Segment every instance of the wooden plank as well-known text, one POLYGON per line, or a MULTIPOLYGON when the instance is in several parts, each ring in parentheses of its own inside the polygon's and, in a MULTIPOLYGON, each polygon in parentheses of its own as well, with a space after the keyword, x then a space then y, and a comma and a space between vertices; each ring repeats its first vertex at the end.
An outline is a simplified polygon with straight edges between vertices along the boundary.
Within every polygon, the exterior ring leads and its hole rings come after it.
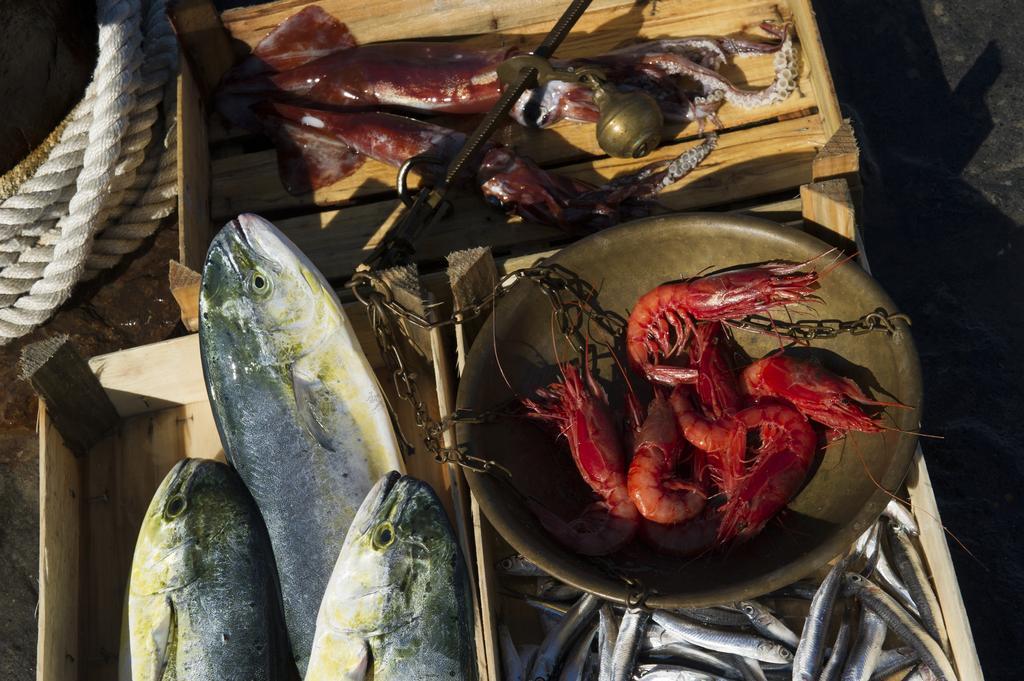
POLYGON ((954 661, 960 678, 980 681, 984 678, 963 600, 956 576, 927 467, 919 445, 907 481, 907 486, 913 510, 920 529, 919 541, 936 591, 952 649, 954 661))
POLYGON ((22 352, 19 365, 20 378, 29 381, 35 391, 46 403, 49 416, 63 436, 65 444, 77 454, 83 454, 106 433, 117 425, 119 418, 116 410, 87 364, 71 343, 67 335, 60 335, 27 345, 22 352))
POLYGON ((842 125, 842 118, 835 89, 822 42, 811 0, 790 0, 789 4, 792 17, 801 41, 801 57, 809 64, 811 72, 810 83, 823 123, 826 135, 831 137, 842 125))
POLYGON ((487 658, 487 670, 486 681, 502 681, 500 649, 497 639, 497 620, 499 604, 501 597, 499 590, 494 562, 496 558, 495 546, 497 534, 485 516, 474 498, 471 505, 476 550, 477 580, 480 585, 481 599, 481 615, 484 633, 484 647, 487 658))
MULTIPOLYGON (((400 0, 383 0, 373 3, 360 3, 349 0, 319 0, 318 5, 344 22, 362 43, 428 36, 464 35, 511 29, 538 21, 554 22, 564 10, 564 5, 543 0, 528 0, 500 5, 493 5, 472 0, 446 0, 442 5, 404 2, 400 0)), ((222 20, 233 38, 252 47, 276 26, 307 4, 309 0, 279 0, 250 7, 230 9, 222 13, 222 20)), ((631 4, 628 0, 594 0, 593 8, 624 6, 631 4)))
MULTIPOLYGON (((493 292, 498 280, 497 269, 489 248, 480 247, 451 252, 447 257, 448 265, 447 272, 453 299, 453 306, 457 309, 463 309, 483 299, 493 292)), ((456 349, 456 369, 459 376, 463 373, 469 348, 488 314, 484 313, 476 319, 469 320, 455 327, 456 349)))
POLYGON ((828 230, 840 236, 852 244, 854 239, 855 211, 849 186, 845 179, 833 179, 820 182, 814 182, 801 186, 800 194, 803 205, 802 215, 808 230, 828 230))
POLYGON ((40 442, 39 464, 40 468, 39 511, 40 515, 38 631, 36 658, 37 681, 78 681, 79 659, 79 589, 78 572, 80 543, 81 463, 64 444, 61 436, 47 414, 45 405, 41 400, 38 407, 38 427, 40 442))
POLYGON ((178 158, 177 173, 179 244, 179 259, 183 265, 197 271, 201 270, 208 245, 212 237, 210 218, 210 164, 205 112, 201 100, 199 87, 191 71, 187 60, 180 60, 180 68, 177 82, 177 117, 176 121, 178 158))
POLYGON ((201 274, 175 260, 171 260, 169 264, 169 285, 172 295, 179 306, 181 322, 189 332, 196 332, 198 328, 198 318, 199 314, 198 305, 201 283, 201 274))
POLYGON ((198 346, 198 335, 192 335, 95 357, 88 362, 122 417, 198 402, 207 399, 198 346))
POLYGON ((859 175, 859 147, 850 121, 846 119, 818 153, 813 162, 812 171, 814 180, 818 181, 835 178, 851 178, 859 175))
POLYGON ((184 55, 195 75, 201 96, 208 100, 222 77, 235 61, 235 55, 231 45, 229 36, 220 21, 219 16, 212 0, 178 0, 168 4, 168 14, 177 36, 183 47, 184 55))

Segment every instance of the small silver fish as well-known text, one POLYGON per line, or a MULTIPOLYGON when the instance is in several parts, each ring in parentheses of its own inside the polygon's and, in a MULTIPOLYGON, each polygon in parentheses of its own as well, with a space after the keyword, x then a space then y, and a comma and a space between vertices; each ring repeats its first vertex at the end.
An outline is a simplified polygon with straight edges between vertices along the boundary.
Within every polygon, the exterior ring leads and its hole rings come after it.
POLYGON ((664 611, 656 611, 653 616, 655 621, 666 629, 680 636, 689 642, 713 650, 748 657, 764 662, 785 664, 792 661, 794 655, 781 644, 756 635, 731 630, 719 629, 698 624, 664 611))
POLYGON ((919 536, 919 527, 912 511, 902 502, 892 498, 883 511, 883 515, 891 521, 895 526, 900 528, 912 536, 919 536))
POLYGON ((909 533, 900 527, 889 525, 890 544, 897 569, 914 603, 917 607, 920 621, 928 632, 940 643, 947 655, 949 654, 949 645, 940 605, 934 591, 931 586, 927 572, 909 533))
POLYGON ((598 621, 593 620, 573 645, 563 664, 558 679, 562 681, 583 681, 587 661, 591 656, 591 648, 599 626, 598 621))
POLYGON ((852 643, 855 613, 853 608, 847 608, 847 615, 842 621, 832 650, 822 670, 819 681, 839 681, 852 643))
POLYGON ((868 681, 876 668, 881 654, 887 630, 885 622, 871 610, 865 610, 862 616, 856 643, 850 651, 841 677, 842 681, 868 681))
POLYGON ((797 647, 800 638, 780 620, 761 604, 755 601, 741 601, 737 603, 738 609, 748 618, 754 629, 764 636, 781 642, 793 649, 797 647))
POLYGON ((859 599, 863 606, 879 615, 894 634, 912 648, 942 681, 956 681, 957 677, 941 646, 915 621, 913 617, 890 596, 869 580, 858 574, 847 573, 844 578, 844 593, 859 599))
POLYGON ((647 610, 631 607, 626 610, 620 623, 612 657, 612 681, 627 681, 632 674, 644 629, 651 618, 651 613, 647 610))
POLYGON ((501 657, 504 681, 523 681, 523 667, 522 662, 511 635, 507 626, 503 622, 498 624, 497 628, 499 645, 501 657))
POLYGON ((599 610, 598 650, 599 662, 599 681, 612 681, 613 667, 613 660, 615 645, 618 635, 618 621, 610 604, 604 603, 599 610))
POLYGON ((849 558, 842 558, 830 571, 819 587, 812 601, 793 660, 793 681, 816 681, 823 657, 826 632, 836 598, 843 584, 842 580, 849 562, 849 558))
POLYGON ((555 670, 567 647, 581 632, 596 613, 601 603, 601 599, 594 594, 586 593, 577 602, 565 616, 560 626, 545 637, 527 675, 527 679, 549 679, 555 670))
POLYGON ((709 673, 684 667, 664 664, 639 665, 635 679, 645 681, 728 681, 727 678, 709 673))

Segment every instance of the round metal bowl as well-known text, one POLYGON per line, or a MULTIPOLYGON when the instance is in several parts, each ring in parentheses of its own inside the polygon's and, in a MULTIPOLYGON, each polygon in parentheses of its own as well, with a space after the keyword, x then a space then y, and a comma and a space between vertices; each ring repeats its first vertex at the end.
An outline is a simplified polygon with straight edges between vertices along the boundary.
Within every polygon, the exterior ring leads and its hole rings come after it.
MULTIPOLYGON (((890 498, 880 487, 896 491, 906 474, 915 449, 916 436, 901 432, 918 429, 921 386, 919 361, 908 329, 900 320, 896 334, 874 333, 817 341, 797 351, 818 357, 827 368, 852 378, 879 400, 895 400, 912 408, 887 410, 882 417, 894 430, 874 434, 855 433, 826 449, 801 492, 758 536, 743 544, 691 559, 667 558, 637 541, 611 557, 589 558, 569 552, 544 530, 519 497, 524 493, 567 519, 593 499, 562 444, 532 420, 510 416, 485 424, 459 423, 457 439, 473 455, 496 461, 511 472, 511 484, 489 474, 467 473, 472 491, 490 522, 513 547, 564 582, 621 602, 631 593, 625 578, 636 579, 647 588, 650 607, 686 607, 728 602, 760 595, 806 576, 846 550, 879 515, 890 498)), ((807 261, 830 249, 813 236, 760 219, 726 214, 691 214, 647 219, 606 230, 571 245, 550 259, 599 288, 598 306, 626 317, 640 295, 661 283, 732 266, 775 260, 807 261)), ((472 346, 458 392, 458 408, 479 411, 528 394, 558 378, 554 346, 561 336, 553 327, 550 303, 536 286, 523 280, 500 302, 472 346)), ((873 279, 855 264, 845 263, 823 278, 815 311, 794 311, 794 317, 855 319, 880 307, 894 313, 897 307, 873 279)), ((620 413, 625 382, 607 350, 598 357, 596 374, 620 413)), ((737 330, 734 338, 753 359, 780 347, 778 339, 737 330)), ((572 355, 563 341, 556 349, 562 362, 572 355)), ((624 358, 622 339, 617 340, 616 353, 624 358)))

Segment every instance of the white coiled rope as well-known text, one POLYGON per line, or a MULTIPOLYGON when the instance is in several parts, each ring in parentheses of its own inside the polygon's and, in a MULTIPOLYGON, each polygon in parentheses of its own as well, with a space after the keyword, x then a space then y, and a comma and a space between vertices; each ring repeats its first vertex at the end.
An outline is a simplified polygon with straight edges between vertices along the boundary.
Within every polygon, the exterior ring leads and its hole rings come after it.
POLYGON ((123 255, 133 252, 176 208, 176 152, 173 130, 174 76, 177 68, 177 45, 166 13, 165 0, 98 0, 99 50, 97 67, 82 101, 75 107, 55 146, 30 178, 24 181, 13 195, 0 203, 0 345, 23 335, 50 318, 80 279, 88 279, 118 263, 123 255))

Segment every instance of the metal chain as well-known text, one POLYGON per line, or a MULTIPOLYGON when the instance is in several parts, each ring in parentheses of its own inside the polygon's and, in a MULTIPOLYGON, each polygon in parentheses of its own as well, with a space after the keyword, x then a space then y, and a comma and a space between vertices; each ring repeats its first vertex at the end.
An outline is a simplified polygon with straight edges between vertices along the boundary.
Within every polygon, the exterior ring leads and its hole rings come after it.
MULTIPOLYGON (((444 433, 457 423, 490 423, 508 411, 504 406, 483 412, 458 411, 438 421, 431 418, 425 403, 420 396, 415 373, 409 369, 393 329, 392 318, 401 319, 418 327, 429 330, 458 325, 482 316, 520 280, 532 281, 550 301, 558 329, 581 356, 591 338, 589 323, 594 323, 612 338, 621 335, 627 323, 620 315, 603 310, 596 305, 597 290, 573 272, 561 266, 548 264, 513 271, 500 278, 491 293, 452 312, 448 317, 433 321, 395 301, 387 282, 373 272, 357 272, 347 286, 367 309, 371 325, 385 365, 392 376, 398 397, 413 406, 416 426, 421 431, 426 448, 439 463, 454 463, 477 472, 509 472, 496 462, 474 456, 456 446, 448 447, 443 444, 444 433)), ((853 321, 835 319, 783 321, 755 314, 728 323, 735 328, 790 337, 799 341, 833 338, 845 333, 859 335, 877 331, 895 334, 897 321, 911 322, 906 314, 891 314, 880 308, 853 321)))
POLYGON ((739 320, 732 320, 728 322, 734 328, 762 333, 770 333, 803 341, 835 338, 843 334, 861 335, 877 331, 883 331, 891 335, 895 334, 899 329, 894 322, 903 321, 909 326, 911 321, 908 315, 901 313, 890 314, 884 308, 878 308, 872 312, 850 321, 834 319, 784 321, 760 315, 751 315, 739 320))

